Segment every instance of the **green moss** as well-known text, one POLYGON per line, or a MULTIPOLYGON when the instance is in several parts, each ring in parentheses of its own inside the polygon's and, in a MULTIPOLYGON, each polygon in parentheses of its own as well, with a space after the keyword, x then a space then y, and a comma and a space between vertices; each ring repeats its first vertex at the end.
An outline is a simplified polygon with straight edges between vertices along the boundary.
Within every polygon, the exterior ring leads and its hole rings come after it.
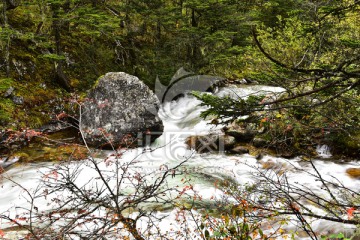
POLYGON ((12 155, 15 157, 19 157, 19 161, 24 162, 28 162, 30 158, 30 157, 27 153, 23 152, 18 152, 12 155))
POLYGON ((1 126, 3 126, 4 127, 10 123, 15 112, 16 107, 14 103, 9 99, 4 98, 0 98, 0 120, 1 126))
POLYGON ((85 147, 74 144, 55 145, 45 146, 40 142, 36 142, 38 143, 33 143, 17 152, 14 153, 13 156, 19 156, 22 162, 38 162, 59 161, 76 160, 80 160, 85 159, 88 155, 88 151, 85 147))
POLYGON ((9 24, 18 28, 29 30, 27 29, 31 28, 36 28, 33 17, 34 18, 33 14, 30 13, 25 5, 23 6, 20 5, 14 9, 7 12, 9 24))
POLYGON ((92 89, 96 88, 98 86, 99 82, 100 79, 104 77, 104 75, 103 75, 98 78, 97 79, 92 87, 92 89))
POLYGON ((349 135, 341 134, 332 134, 330 137, 330 144, 335 154, 342 154, 347 156, 358 157, 360 156, 360 130, 349 135))
POLYGON ((30 116, 29 121, 29 126, 27 127, 32 128, 37 128, 41 127, 44 123, 48 122, 50 119, 48 115, 47 115, 38 114, 34 116, 30 116))
POLYGON ((35 57, 31 54, 26 52, 20 51, 22 52, 19 52, 15 53, 15 56, 12 56, 17 58, 17 60, 28 62, 33 62, 35 61, 35 57))
POLYGON ((2 94, 3 95, 7 89, 13 85, 14 84, 14 80, 10 78, 0 78, 0 94, 2 94))
POLYGON ((14 104, 11 98, 0 98, 0 123, 3 128, 11 128, 15 129, 26 128, 37 128, 46 123, 50 120, 50 117, 53 113, 54 107, 59 105, 68 106, 60 100, 55 100, 57 99, 66 98, 67 94, 62 91, 55 88, 47 87, 45 90, 41 85, 42 81, 24 82, 20 81, 16 81, 10 78, 0 78, 0 95, 3 95, 8 88, 12 87, 15 89, 13 94, 24 97, 24 105, 18 105, 14 104))

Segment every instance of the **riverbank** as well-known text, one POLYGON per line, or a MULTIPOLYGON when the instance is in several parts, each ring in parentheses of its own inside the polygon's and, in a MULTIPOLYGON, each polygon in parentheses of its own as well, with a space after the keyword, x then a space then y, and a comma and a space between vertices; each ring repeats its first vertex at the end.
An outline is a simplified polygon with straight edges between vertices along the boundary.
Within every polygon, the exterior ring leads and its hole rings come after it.
MULTIPOLYGON (((101 170, 96 171, 92 160, 62 162, 30 163, 12 168, 2 176, 3 193, 0 199, 1 212, 27 217, 26 210, 32 207, 22 194, 21 188, 12 181, 20 183, 26 189, 37 190, 37 193, 46 193, 45 189, 36 186, 52 187, 69 186, 61 183, 68 178, 62 176, 75 176, 73 183, 83 189, 86 185, 92 191, 94 186, 104 186, 99 174, 106 174, 110 188, 116 186, 115 178, 110 178, 121 169, 127 169, 135 176, 139 176, 148 187, 151 179, 161 179, 162 173, 185 160, 185 164, 167 177, 165 187, 172 190, 166 196, 175 198, 175 205, 170 210, 164 207, 165 203, 150 202, 135 209, 125 201, 120 202, 125 214, 135 219, 138 213, 154 213, 154 221, 160 217, 161 221, 156 223, 161 225, 166 232, 160 233, 149 226, 145 218, 138 219, 139 229, 150 232, 155 239, 156 234, 169 234, 173 237, 186 236, 186 230, 199 235, 203 233, 197 228, 190 227, 205 221, 206 216, 223 224, 228 224, 226 215, 232 219, 240 216, 231 215, 231 206, 240 206, 245 203, 255 207, 275 207, 279 204, 277 211, 290 210, 285 197, 277 194, 288 186, 301 191, 291 195, 301 206, 301 212, 305 214, 317 214, 329 216, 316 202, 316 195, 327 201, 331 201, 331 193, 340 202, 351 200, 338 188, 344 186, 357 194, 360 179, 351 177, 346 173, 348 168, 358 168, 360 163, 353 161, 340 163, 316 158, 311 162, 301 158, 286 159, 264 154, 261 160, 249 154, 227 154, 223 152, 196 153, 185 144, 186 138, 196 135, 206 135, 220 130, 222 127, 209 124, 212 120, 204 120, 198 116, 205 108, 192 96, 186 96, 173 102, 165 103, 159 114, 164 123, 164 133, 150 146, 143 148, 123 149, 119 152, 105 151, 104 157, 95 159, 96 166, 101 170), (325 182, 317 181, 318 177, 312 162, 325 182), (259 199, 259 192, 273 194, 259 199), (20 205, 25 208, 25 212, 12 209, 20 205), (329 187, 330 192, 324 188, 324 183, 329 187), (180 229, 172 233, 171 228, 180 229), (316 194, 310 198, 306 198, 310 194, 316 194), (280 199, 273 198, 275 193, 280 199), (238 200, 233 196, 242 196, 238 200), (220 214, 217 209, 223 210, 220 214), (289 185, 283 185, 287 181, 289 185), (190 216, 196 216, 196 220, 190 216)), ((306 238, 306 231, 302 229, 296 216, 276 215, 268 219, 264 218, 259 226, 263 227, 263 233, 269 236, 280 228, 283 236, 294 234, 298 238, 306 238)), ((39 212, 33 212, 44 217, 51 213, 53 217, 68 216, 68 207, 61 213, 57 206, 72 199, 78 204, 79 197, 56 191, 52 194, 39 194, 35 205, 39 212)), ((356 227, 350 224, 336 223, 322 219, 316 220, 304 215, 304 219, 308 220, 314 230, 320 235, 329 235, 342 232, 345 228, 351 235, 356 227)), ((93 217, 100 219, 109 217, 109 210, 100 207, 93 217)), ((341 220, 348 221, 347 208, 343 206, 335 212, 341 220)), ((104 188, 97 199, 111 199, 109 191, 104 188)), ((121 189, 130 190, 134 187, 132 179, 131 182, 121 183, 121 189)), ((74 205, 75 217, 86 213, 78 205, 74 205)), ((61 228, 61 220, 51 225, 54 233, 61 228)), ((115 234, 119 238, 125 237, 121 231, 109 231, 105 234, 115 234)), ((97 225, 86 225, 87 232, 95 230, 97 225)), ((259 214, 248 206, 246 210, 248 214, 259 214)), ((144 187, 136 190, 140 193, 146 192, 148 188, 144 187)), ((2 227, 7 229, 8 224, 4 220, 2 227)), ((82 228, 76 228, 81 235, 82 228)), ((90 207, 97 207, 96 202, 90 207)), ((352 202, 346 202, 349 207, 352 202)), ((245 217, 250 220, 250 215, 245 217)), ((241 223, 241 218, 237 220, 241 223)))

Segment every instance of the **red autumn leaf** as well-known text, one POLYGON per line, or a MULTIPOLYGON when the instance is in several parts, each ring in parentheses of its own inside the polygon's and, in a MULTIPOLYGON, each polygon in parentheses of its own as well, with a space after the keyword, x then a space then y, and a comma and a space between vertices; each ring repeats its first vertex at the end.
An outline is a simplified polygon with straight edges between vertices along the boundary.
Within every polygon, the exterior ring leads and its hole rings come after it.
POLYGON ((77 213, 77 214, 81 214, 86 213, 86 210, 82 209, 79 209, 77 213))
POLYGON ((300 207, 297 203, 293 202, 290 204, 291 209, 297 212, 301 211, 300 210, 300 207))
POLYGON ((347 210, 347 215, 349 220, 351 220, 354 216, 353 215, 355 210, 357 210, 353 207, 349 208, 347 210))
POLYGON ((53 169, 52 174, 57 181, 58 178, 58 173, 55 169, 54 171, 53 169))
POLYGON ((269 119, 266 117, 260 120, 261 123, 268 122, 269 119))
POLYGON ((4 230, 3 232, 0 228, 0 236, 2 239, 5 235, 4 230))
POLYGON ((57 115, 56 116, 57 119, 60 120, 69 116, 64 112, 61 113, 57 115))

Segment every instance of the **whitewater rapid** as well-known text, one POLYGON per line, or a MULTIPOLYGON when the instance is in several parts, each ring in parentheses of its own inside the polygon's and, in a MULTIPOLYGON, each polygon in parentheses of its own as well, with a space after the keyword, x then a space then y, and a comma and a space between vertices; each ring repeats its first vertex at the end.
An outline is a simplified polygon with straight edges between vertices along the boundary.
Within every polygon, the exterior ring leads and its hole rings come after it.
MULTIPOLYGON (((228 155, 224 153, 213 153, 199 154, 188 148, 184 141, 188 136, 212 133, 220 133, 222 125, 215 126, 210 124, 211 119, 204 120, 198 115, 207 108, 200 105, 200 101, 191 95, 187 95, 174 101, 165 103, 159 112, 164 124, 164 133, 150 146, 127 151, 121 156, 122 161, 130 161, 136 159, 135 167, 145 173, 149 173, 162 166, 169 168, 176 166, 180 162, 186 160, 187 175, 191 176, 194 189, 205 200, 209 201, 214 197, 220 197, 223 193, 218 189, 214 187, 214 180, 231 179, 240 184, 253 183, 257 181, 254 175, 254 169, 261 169, 261 165, 269 161, 285 169, 289 181, 308 186, 316 193, 320 194, 324 191, 321 182, 315 180, 314 171, 310 164, 304 161, 300 157, 290 160, 278 157, 266 156, 259 162, 254 156, 248 154, 238 155, 228 155)), ((23 214, 24 208, 29 207, 29 199, 28 192, 41 191, 41 183, 47 175, 52 174, 53 163, 37 163, 16 166, 2 174, 0 181, 0 215, 14 216, 23 214)), ((344 163, 339 163, 327 160, 331 156, 324 145, 318 148, 320 154, 319 159, 313 161, 316 167, 324 179, 332 180, 334 176, 346 187, 355 191, 360 191, 360 180, 352 178, 346 174, 346 169, 360 166, 356 160, 344 163)), ((221 89, 216 93, 220 96, 245 97, 254 94, 280 93, 283 89, 263 86, 246 86, 239 88, 234 87, 221 89)), ((331 223, 324 220, 311 221, 312 227, 321 234, 328 234, 338 231, 350 231, 353 227, 348 225, 331 223)), ((87 184, 97 173, 87 164, 88 159, 81 162, 71 162, 67 164, 77 167, 81 166, 83 174, 76 180, 79 185, 87 184)), ((177 209, 166 211, 159 211, 157 215, 166 217, 161 226, 164 232, 176 228, 177 209)), ((36 206, 48 211, 52 206, 48 199, 39 200, 36 206)), ((179 185, 179 181, 184 176, 180 175, 168 180, 174 185, 179 185)), ((104 170, 109 170, 109 164, 99 159, 99 167, 104 170)), ((4 229, 12 225, 5 220, 1 220, 0 229, 4 229)), ((106 151, 102 156, 110 156, 114 152, 106 151)), ((287 229, 291 230, 293 226, 289 225, 287 229)), ((146 223, 139 222, 139 227, 146 223)))

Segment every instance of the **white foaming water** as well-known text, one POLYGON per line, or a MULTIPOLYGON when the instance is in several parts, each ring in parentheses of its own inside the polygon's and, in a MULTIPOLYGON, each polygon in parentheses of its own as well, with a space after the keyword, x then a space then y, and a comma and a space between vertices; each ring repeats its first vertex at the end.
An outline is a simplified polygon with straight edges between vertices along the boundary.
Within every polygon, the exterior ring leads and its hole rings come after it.
MULTIPOLYGON (((321 182, 316 181, 316 172, 309 163, 297 158, 290 160, 270 156, 266 156, 260 161, 248 154, 241 155, 209 154, 199 154, 187 148, 185 140, 188 136, 206 134, 210 132, 219 132, 221 127, 209 125, 209 121, 202 120, 199 115, 206 107, 199 106, 200 102, 192 96, 186 96, 176 101, 165 103, 159 114, 164 124, 164 132, 150 147, 127 150, 120 159, 123 164, 132 161, 133 171, 149 174, 162 167, 171 168, 185 160, 186 175, 191 178, 194 189, 206 202, 214 198, 219 198, 224 194, 214 187, 214 180, 219 179, 231 179, 239 184, 254 183, 257 179, 255 175, 257 171, 261 170, 264 163, 271 163, 273 169, 284 170, 290 183, 307 187, 317 194, 325 193, 321 182)), ((43 164, 26 165, 15 167, 4 173, 0 182, 1 191, 0 200, 0 214, 12 216, 20 215, 25 211, 19 207, 29 206, 26 188, 30 193, 36 190, 41 193, 44 189, 37 190, 38 185, 45 179, 43 173, 49 175, 53 174, 49 168, 52 163, 41 163, 43 164), (13 182, 21 183, 21 187, 13 182)), ((325 180, 334 180, 338 181, 348 188, 356 191, 360 190, 360 181, 349 177, 346 173, 346 169, 352 167, 359 167, 358 162, 351 162, 344 164, 321 160, 314 161, 316 168, 325 180)), ((243 86, 239 88, 221 88, 218 95, 223 96, 227 94, 235 93, 234 97, 246 97, 253 93, 260 94, 284 91, 279 88, 275 88, 263 86, 243 86)), ((66 163, 73 168, 78 168, 82 171, 75 183, 82 186, 90 182, 89 188, 95 186, 97 174, 87 159, 81 162, 66 163)), ((328 234, 338 231, 344 231, 353 227, 342 224, 336 224, 322 220, 311 221, 312 228, 320 234, 328 234)), ((178 215, 177 208, 170 211, 158 212, 158 216, 165 217, 161 224, 163 232, 176 228, 178 215)), ((51 209, 53 205, 48 201, 54 196, 50 195, 46 198, 39 198, 35 205, 43 211, 51 209)), ((112 169, 116 160, 111 157, 106 161, 98 159, 99 167, 104 172, 112 169)), ((180 175, 168 180, 170 185, 182 187, 181 180, 184 176, 180 175)), ((0 228, 5 228, 12 225, 2 220, 0 228)), ((309 208, 313 208, 314 214, 322 212, 309 204, 309 208)), ((285 230, 298 230, 289 224, 285 230)), ((148 223, 139 221, 139 227, 143 227, 148 223)), ((189 228, 197 229, 195 224, 190 222, 189 228)), ((324 149, 318 151, 320 156, 324 153, 324 149)), ((109 181, 110 185, 115 186, 115 181, 109 181)), ((339 194, 335 188, 331 190, 335 194, 339 194)), ((124 186, 130 186, 129 182, 124 186)), ((66 197, 65 192, 62 197, 66 197)), ((101 212, 97 214, 105 214, 101 212)))
POLYGON ((319 157, 324 158, 331 158, 332 156, 331 152, 329 151, 331 150, 329 146, 325 145, 318 145, 316 149, 316 153, 317 152, 319 157))
POLYGON ((234 85, 234 86, 225 87, 220 89, 218 93, 216 93, 217 96, 222 97, 228 96, 235 99, 240 98, 246 99, 250 96, 256 95, 260 95, 269 96, 269 95, 274 96, 278 95, 284 92, 285 90, 284 88, 278 87, 272 87, 261 85, 250 85, 252 86, 246 85, 242 85, 238 86, 234 85))

